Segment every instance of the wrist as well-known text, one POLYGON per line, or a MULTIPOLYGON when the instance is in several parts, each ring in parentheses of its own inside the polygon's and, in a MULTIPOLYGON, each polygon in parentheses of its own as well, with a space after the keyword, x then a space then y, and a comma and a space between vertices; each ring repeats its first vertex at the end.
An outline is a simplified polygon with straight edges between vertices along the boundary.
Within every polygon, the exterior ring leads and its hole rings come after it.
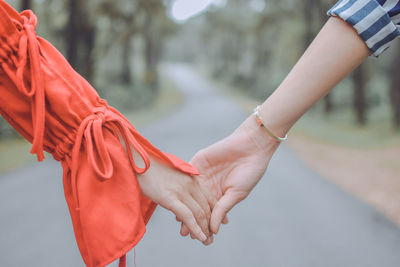
POLYGON ((286 112, 282 111, 280 113, 275 110, 277 109, 270 109, 274 107, 270 105, 267 102, 260 106, 259 112, 260 116, 263 118, 263 123, 267 129, 277 136, 282 137, 286 136, 292 125, 294 124, 286 114, 286 112))
POLYGON ((244 132, 248 137, 252 143, 254 143, 258 150, 261 152, 268 154, 275 151, 279 146, 280 142, 279 142, 275 139, 267 134, 257 123, 255 116, 253 114, 247 118, 242 124, 239 128, 239 130, 244 132))
POLYGON ((277 141, 279 142, 283 142, 287 140, 288 136, 286 133, 285 136, 281 137, 276 135, 269 129, 271 127, 266 127, 266 124, 265 126, 264 121, 260 114, 260 106, 257 106, 254 110, 253 116, 254 114, 257 123, 264 131, 266 133, 271 137, 277 141))

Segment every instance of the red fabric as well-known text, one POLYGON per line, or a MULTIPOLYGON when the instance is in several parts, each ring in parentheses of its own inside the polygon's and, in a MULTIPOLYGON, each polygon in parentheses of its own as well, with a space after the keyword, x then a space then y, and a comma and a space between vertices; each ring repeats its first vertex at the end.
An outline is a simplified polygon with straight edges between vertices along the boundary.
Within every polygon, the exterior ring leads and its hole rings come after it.
POLYGON ((150 167, 149 154, 184 172, 192 175, 197 174, 197 170, 187 163, 172 155, 162 152, 153 146, 115 109, 107 105, 106 101, 101 99, 88 82, 75 72, 60 53, 49 43, 36 35, 35 30, 37 22, 36 16, 29 10, 18 13, 3 0, 0 0, 0 112, 10 124, 32 144, 31 153, 37 154, 39 162, 44 158, 43 149, 53 154, 54 158, 61 162, 64 171, 63 176, 64 190, 73 224, 77 242, 84 261, 89 266, 104 266, 119 258, 124 267, 125 254, 137 244, 145 232, 145 226, 157 205, 142 194, 135 173, 143 173, 150 167), (132 157, 132 148, 139 153, 144 163, 144 167, 140 168, 132 157))

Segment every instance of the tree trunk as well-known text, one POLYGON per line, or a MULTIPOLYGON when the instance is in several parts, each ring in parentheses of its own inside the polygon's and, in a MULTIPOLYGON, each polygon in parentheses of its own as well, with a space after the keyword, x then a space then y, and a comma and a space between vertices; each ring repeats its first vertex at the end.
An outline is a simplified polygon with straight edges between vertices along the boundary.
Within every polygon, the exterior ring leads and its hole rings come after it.
POLYGON ((156 77, 156 69, 155 69, 153 57, 154 57, 154 44, 149 35, 147 35, 145 39, 146 39, 145 44, 145 61, 146 65, 145 82, 148 87, 153 91, 156 91, 155 83, 156 77))
POLYGON ((397 86, 395 87, 391 87, 391 99, 393 118, 393 125, 396 130, 400 130, 400 90, 399 75, 397 75, 397 86))
POLYGON ((84 52, 80 58, 79 65, 80 63, 81 69, 81 73, 86 79, 92 83, 93 83, 94 73, 95 59, 93 51, 95 47, 96 37, 96 33, 95 28, 92 24, 91 26, 87 20, 83 26, 84 30, 81 32, 83 33, 81 45, 82 49, 84 52))
POLYGON ((393 125, 395 129, 400 130, 400 77, 398 69, 398 63, 400 59, 400 46, 398 43, 395 47, 396 51, 397 49, 395 56, 392 61, 391 63, 390 70, 389 75, 390 73, 390 88, 389 92, 390 96, 392 111, 393 121, 393 125))
POLYGON ((354 89, 353 102, 353 106, 356 116, 356 120, 357 124, 361 125, 365 125, 367 121, 367 116, 366 111, 367 113, 366 92, 365 70, 365 66, 366 65, 362 64, 355 70, 352 76, 354 89))
POLYGON ((158 91, 158 71, 157 67, 159 58, 159 45, 157 45, 157 40, 154 40, 155 33, 152 30, 152 26, 153 22, 150 14, 147 14, 146 24, 144 28, 147 29, 145 33, 145 59, 146 67, 145 82, 148 87, 152 90, 154 94, 158 91))
POLYGON ((22 0, 21 3, 20 9, 23 11, 23 10, 32 9, 32 4, 31 0, 22 0))
POLYGON ((130 36, 126 36, 123 40, 122 45, 122 50, 121 69, 121 82, 125 84, 130 84, 132 83, 131 70, 131 38, 130 36))
POLYGON ((78 64, 78 48, 79 38, 78 17, 78 0, 68 0, 68 22, 66 28, 66 41, 65 39, 66 45, 66 58, 73 68, 76 68, 78 64))
POLYGON ((303 13, 305 25, 304 40, 304 50, 306 50, 311 43, 314 37, 314 29, 313 25, 314 17, 313 7, 315 6, 314 0, 304 0, 303 7, 303 13))
POLYGON ((330 93, 324 97, 324 110, 325 114, 328 114, 332 113, 334 106, 333 107, 332 94, 330 93))
POLYGON ((94 74, 94 62, 93 51, 95 44, 96 31, 94 26, 90 24, 88 17, 88 12, 84 1, 74 0, 68 0, 68 22, 67 22, 65 39, 66 45, 66 57, 73 68, 90 82, 92 82, 94 74))

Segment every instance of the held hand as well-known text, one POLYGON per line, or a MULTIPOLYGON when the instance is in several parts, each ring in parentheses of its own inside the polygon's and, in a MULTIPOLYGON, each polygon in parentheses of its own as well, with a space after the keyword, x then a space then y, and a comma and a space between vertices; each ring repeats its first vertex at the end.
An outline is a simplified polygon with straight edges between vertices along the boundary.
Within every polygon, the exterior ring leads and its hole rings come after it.
POLYGON ((151 165, 149 169, 146 173, 138 175, 138 180, 143 194, 148 197, 156 203, 173 212, 179 220, 185 223, 190 231, 191 235, 205 243, 210 235, 209 228, 209 222, 211 214, 211 210, 206 198, 203 194, 197 181, 192 177, 164 164, 156 159, 151 158, 151 165))
MULTIPOLYGON (((197 153, 192 160, 191 164, 198 168, 201 175, 196 178, 202 186, 208 189, 208 193, 207 197, 210 203, 217 203, 213 207, 210 224, 210 228, 215 235, 219 231, 220 224, 226 220, 226 215, 232 208, 236 204, 245 199, 264 174, 271 158, 273 154, 279 145, 279 143, 271 138, 256 124, 254 116, 250 116, 233 134, 217 143, 197 153)), ((181 235, 187 235, 188 231, 183 223, 181 231, 181 235)))

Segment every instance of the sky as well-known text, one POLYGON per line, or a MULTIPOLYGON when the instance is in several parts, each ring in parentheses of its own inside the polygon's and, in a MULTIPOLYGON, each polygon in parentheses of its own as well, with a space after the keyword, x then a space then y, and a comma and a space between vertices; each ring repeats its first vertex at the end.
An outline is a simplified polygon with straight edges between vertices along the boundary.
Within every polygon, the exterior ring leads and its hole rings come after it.
MULTIPOLYGON (((172 7, 171 12, 172 17, 175 21, 180 22, 184 22, 193 17, 201 13, 207 9, 210 5, 223 6, 226 4, 227 0, 175 0, 172 7)), ((256 12, 260 12, 264 10, 266 5, 264 0, 249 0, 249 5, 252 10, 256 12)))
POLYGON ((174 19, 175 20, 179 22, 183 22, 196 15, 199 14, 204 11, 212 4, 222 4, 220 3, 224 1, 218 0, 175 0, 171 10, 171 14, 174 19))

